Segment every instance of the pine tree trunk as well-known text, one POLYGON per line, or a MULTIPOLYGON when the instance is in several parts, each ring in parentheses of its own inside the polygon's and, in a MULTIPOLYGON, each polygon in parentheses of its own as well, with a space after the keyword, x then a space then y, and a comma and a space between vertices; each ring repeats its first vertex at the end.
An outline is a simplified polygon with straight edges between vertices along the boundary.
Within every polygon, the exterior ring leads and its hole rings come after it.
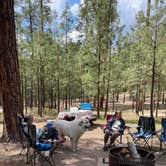
POLYGON ((80 100, 81 98, 80 102, 83 102, 84 100, 84 94, 82 82, 81 83, 81 89, 80 100))
POLYGON ((124 91, 123 102, 124 103, 125 103, 126 97, 126 95, 124 91))
POLYGON ((57 106, 57 95, 55 91, 54 96, 54 107, 56 110, 57 106))
POLYGON ((132 112, 134 112, 135 105, 134 102, 134 97, 132 97, 132 112))
POLYGON ((0 1, 0 37, 0 79, 2 90, 3 110, 4 114, 4 118, 6 129, 7 132, 3 133, 3 137, 4 139, 8 137, 11 140, 15 141, 19 139, 19 134, 17 126, 17 113, 23 114, 23 101, 21 93, 21 86, 19 70, 18 58, 18 54, 16 44, 15 26, 14 15, 14 2, 15 1, 11 0, 0 1))
POLYGON ((113 94, 112 105, 112 110, 114 113, 115 107, 115 92, 113 90, 113 94))
POLYGON ((26 113, 27 115, 27 82, 26 73, 25 71, 24 80, 24 105, 26 113))
POLYGON ((116 102, 119 102, 119 92, 117 90, 116 97, 116 102))
POLYGON ((44 73, 44 68, 42 65, 42 70, 41 71, 42 75, 41 80, 41 103, 42 111, 45 107, 45 86, 44 73))
POLYGON ((57 101, 58 99, 57 104, 57 109, 59 114, 60 108, 60 66, 58 65, 60 65, 59 52, 57 55, 57 73, 58 71, 57 75, 58 73, 57 80, 57 101))
POLYGON ((53 109, 54 101, 54 97, 53 88, 51 86, 51 96, 50 94, 51 98, 50 96, 51 100, 51 104, 50 108, 53 109))
POLYGON ((101 95, 100 100, 100 109, 103 111, 104 97, 104 95, 101 95))
MULTIPOLYGON (((108 77, 107 87, 106 96, 106 101, 105 110, 104 119, 106 117, 108 110, 109 96, 109 95, 110 81, 108 77)), ((109 73, 109 75, 110 75, 110 74, 109 73)))
MULTIPOLYGON (((30 108, 33 109, 33 101, 34 103, 33 96, 33 80, 31 80, 31 84, 30 97, 30 108)), ((32 77, 32 79, 33 79, 33 78, 32 77)))
POLYGON ((71 105, 71 93, 70 80, 70 74, 69 72, 69 77, 68 90, 68 97, 69 109, 71 105))
MULTIPOLYGON (((29 6, 29 15, 30 29, 31 44, 32 57, 31 55, 32 60, 33 58, 34 53, 33 40, 33 24, 32 9, 32 5, 31 0, 28 0, 29 6)), ((30 98, 30 108, 33 109, 33 75, 31 75, 32 79, 31 77, 31 83, 30 98)))
POLYGON ((163 88, 162 97, 162 103, 163 105, 165 100, 165 96, 164 92, 165 92, 163 88))
POLYGON ((136 98, 136 114, 139 115, 139 84, 137 84, 136 98))
POLYGON ((100 92, 101 94, 100 89, 100 84, 101 70, 101 44, 100 46, 101 43, 101 39, 99 35, 98 40, 98 50, 97 48, 98 52, 98 60, 97 75, 97 118, 100 118, 100 92))
POLYGON ((157 95, 157 100, 156 113, 156 117, 158 117, 159 104, 160 98, 160 78, 159 76, 158 82, 157 95))
POLYGON ((67 111, 68 106, 67 108, 68 98, 68 94, 67 96, 68 89, 66 85, 66 89, 65 100, 65 108, 67 111))
MULTIPOLYGON (((153 55, 151 56, 153 56, 152 60, 153 58, 152 66, 152 70, 151 85, 151 92, 150 107, 150 113, 151 117, 153 117, 154 105, 153 103, 154 99, 154 94, 155 80, 156 72, 155 74, 156 70, 155 72, 156 68, 156 57, 157 43, 158 27, 158 21, 156 17, 155 28, 154 40, 153 47, 153 55)), ((156 1, 156 13, 157 15, 158 5, 158 1, 156 1)))
POLYGON ((149 22, 150 12, 151 0, 147 0, 147 26, 149 26, 149 22))
POLYGON ((57 95, 58 99, 57 97, 58 101, 58 114, 60 110, 60 81, 58 76, 57 87, 57 95))
MULTIPOLYGON (((42 112, 41 103, 41 83, 40 78, 37 79, 38 85, 37 83, 38 87, 37 90, 38 88, 38 115, 41 116, 42 116, 42 112)), ((40 76, 39 75, 39 77, 40 77, 40 76)))

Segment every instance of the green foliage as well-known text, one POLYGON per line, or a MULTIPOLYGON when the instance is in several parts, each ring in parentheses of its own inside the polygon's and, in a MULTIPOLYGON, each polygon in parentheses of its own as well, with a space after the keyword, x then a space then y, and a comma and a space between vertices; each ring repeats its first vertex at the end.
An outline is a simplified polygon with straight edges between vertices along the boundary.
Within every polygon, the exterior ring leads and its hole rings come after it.
POLYGON ((69 41, 69 34, 73 29, 73 19, 68 4, 62 14, 60 26, 58 25, 56 10, 52 15, 50 8, 50 1, 43 1, 43 12, 39 7, 41 1, 24 0, 22 3, 22 12, 16 13, 17 36, 20 64, 20 69, 23 86, 24 97, 29 101, 31 96, 31 91, 33 88, 33 96, 34 100, 38 100, 38 79, 44 79, 45 85, 45 98, 47 106, 51 101, 51 95, 53 95, 53 101, 57 100, 59 94, 61 100, 66 99, 66 92, 69 99, 84 98, 87 96, 94 98, 103 96, 105 97, 108 89, 109 95, 113 92, 123 92, 127 91, 132 94, 136 95, 138 85, 144 85, 149 96, 151 86, 151 82, 154 44, 155 38, 156 24, 157 22, 157 33, 156 66, 155 70, 156 74, 155 83, 160 80, 161 90, 166 91, 166 66, 165 55, 166 49, 165 45, 166 41, 165 27, 166 23, 165 15, 165 4, 159 3, 158 12, 154 6, 151 10, 153 14, 149 18, 149 26, 147 26, 147 19, 141 10, 137 15, 136 23, 132 28, 132 32, 124 34, 122 33, 124 26, 119 25, 120 19, 117 12, 117 0, 86 0, 80 11, 79 18, 79 22, 77 28, 80 32, 84 32, 85 40, 76 42, 69 41), (32 27, 30 24, 30 13, 32 18, 32 27), (43 21, 43 32, 41 28, 41 21, 43 21), (29 9, 29 1, 31 7, 29 9), (31 83, 33 79, 33 86, 31 83))

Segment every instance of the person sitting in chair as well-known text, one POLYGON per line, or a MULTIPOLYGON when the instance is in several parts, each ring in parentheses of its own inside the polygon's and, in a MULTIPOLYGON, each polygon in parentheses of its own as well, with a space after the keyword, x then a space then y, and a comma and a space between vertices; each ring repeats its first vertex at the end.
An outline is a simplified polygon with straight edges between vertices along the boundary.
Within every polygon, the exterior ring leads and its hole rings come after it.
POLYGON ((120 111, 116 111, 114 115, 108 120, 106 126, 104 130, 105 135, 104 136, 104 145, 103 149, 104 151, 108 150, 108 149, 112 144, 113 142, 114 144, 115 139, 122 134, 125 128, 125 122, 122 117, 122 112, 120 111), (107 144, 108 140, 111 135, 110 141, 110 145, 108 147, 107 144))
MULTIPOLYGON (((56 140, 57 145, 59 143, 64 143, 66 139, 65 138, 61 138, 58 133, 58 132, 55 127, 51 127, 53 126, 49 123, 48 123, 42 128, 36 128, 36 136, 37 140, 41 141, 42 142, 47 140, 51 140, 52 141, 56 140)), ((28 124, 32 124, 33 122, 33 115, 26 115, 24 118, 24 122, 28 124)), ((28 132, 28 125, 25 125, 24 130, 26 132, 28 132)))

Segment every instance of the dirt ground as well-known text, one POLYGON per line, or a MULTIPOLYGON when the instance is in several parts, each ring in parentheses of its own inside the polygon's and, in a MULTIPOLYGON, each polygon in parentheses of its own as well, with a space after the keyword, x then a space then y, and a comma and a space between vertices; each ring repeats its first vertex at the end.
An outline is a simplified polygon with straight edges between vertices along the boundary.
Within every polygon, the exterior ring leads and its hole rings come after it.
MULTIPOLYGON (((105 165, 101 162, 105 156, 106 160, 108 160, 108 158, 109 152, 103 152, 102 148, 103 146, 103 130, 102 132, 100 121, 99 123, 95 123, 90 129, 90 130, 86 131, 82 137, 80 138, 79 145, 79 149, 77 152, 73 152, 71 149, 70 143, 68 137, 67 139, 63 146, 57 148, 56 152, 54 156, 56 162, 56 166, 103 166, 105 165)), ((25 161, 26 157, 25 158, 25 153, 20 154, 21 150, 21 146, 19 145, 8 143, 9 144, 4 144, 0 144, 1 149, 0 154, 0 166, 22 166, 26 165, 25 161)), ((165 155, 160 161, 160 163, 158 162, 157 166, 165 166, 166 162, 165 161, 165 155)), ((123 143, 125 144, 127 141, 127 134, 125 131, 125 135, 123 137, 123 143)), ((42 166, 47 166, 47 164, 38 162, 37 166, 44 165, 42 166)), ((36 124, 38 127, 43 126, 44 122, 36 124)), ((159 146, 157 142, 156 144, 156 140, 154 144, 158 149, 159 146)), ((115 145, 119 145, 117 140, 115 144, 115 145)))
MULTIPOLYGON (((97 124, 94 125, 94 126, 90 128, 90 130, 85 132, 83 136, 80 138, 79 145, 79 149, 76 153, 71 150, 70 142, 68 138, 67 139, 65 143, 61 147, 57 148, 57 152, 54 157, 55 157, 56 165, 59 166, 86 166, 101 165, 102 158, 105 156, 106 157, 108 156, 107 152, 103 152, 102 148, 103 146, 103 133, 101 127, 101 125, 97 124)), ((10 144, 2 144, 1 142, 0 148, 1 146, 0 157, 0 166, 11 166, 9 165, 16 166, 21 166, 26 165, 25 161, 25 157, 24 154, 20 155, 19 154, 21 151, 21 146, 19 145, 8 143, 10 144)), ((39 122, 38 126, 42 126, 44 124, 39 122)))
MULTIPOLYGON (((103 120, 97 120, 93 126, 87 131, 86 131, 80 139, 79 142, 78 147, 79 145, 79 149, 78 151, 74 153, 71 149, 70 143, 68 137, 64 144, 55 151, 57 151, 54 157, 56 162, 56 166, 102 166, 107 165, 102 163, 103 158, 106 158, 108 161, 109 152, 103 152, 103 136, 104 138, 103 132, 101 128, 101 125, 106 122, 103 120)), ((0 151, 0 166, 22 166, 26 165, 25 161, 26 157, 25 156, 25 152, 20 155, 21 149, 21 145, 17 144, 5 143, 0 143, 1 150, 0 151)), ((127 123, 130 123, 130 125, 136 125, 138 121, 138 116, 134 113, 136 112, 131 111, 131 104, 129 103, 124 104, 120 103, 119 105, 118 103, 118 109, 119 109, 123 112, 123 116, 127 123)), ((35 116, 35 121, 38 128, 43 127, 47 119, 51 119, 55 116, 46 116, 42 119, 35 116)), ((157 159, 156 164, 156 166, 165 166, 166 164, 166 155, 162 155, 161 158, 157 159)), ((159 151, 159 142, 158 138, 155 138, 153 142, 153 149, 157 151, 159 151)), ((158 121, 160 122, 162 117, 166 117, 166 110, 162 108, 159 112, 159 116, 158 121)), ((122 141, 125 145, 127 141, 128 134, 129 133, 125 132, 125 133, 122 141)), ((149 115, 149 111, 147 109, 144 113, 144 115, 148 116, 149 115)), ((44 165, 42 166, 46 166, 48 165, 38 162, 37 166, 44 165)), ((161 126, 159 122, 156 126, 157 129, 161 128, 161 126)), ((2 132, 2 123, 0 126, 0 136, 2 132)), ((117 141, 115 145, 119 145, 117 141)), ((162 148, 166 151, 166 147, 162 148)))

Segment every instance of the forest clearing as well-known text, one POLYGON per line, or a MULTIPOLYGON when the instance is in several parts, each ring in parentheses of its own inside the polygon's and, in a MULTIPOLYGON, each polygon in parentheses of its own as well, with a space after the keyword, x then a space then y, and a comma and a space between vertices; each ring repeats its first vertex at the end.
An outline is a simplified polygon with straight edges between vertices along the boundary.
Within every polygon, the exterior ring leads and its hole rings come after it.
MULTIPOLYGON (((75 153, 71 150, 71 146, 68 138, 64 145, 63 145, 57 149, 57 153, 55 153, 55 157, 56 165, 61 166, 65 166, 69 165, 76 166, 84 166, 91 165, 104 166, 103 162, 103 158, 106 158, 107 161, 108 159, 109 152, 104 152, 103 149, 102 150, 104 142, 103 143, 104 134, 102 129, 102 125, 105 124, 105 119, 101 118, 101 119, 96 121, 92 127, 87 131, 85 133, 81 138, 79 142, 79 150, 75 153)), ((2 147, 2 151, 0 153, 0 165, 4 166, 8 165, 17 166, 26 165, 25 160, 26 162, 25 151, 23 155, 20 155, 21 150, 21 146, 20 144, 10 143, 1 143, 2 147)), ((132 101, 128 101, 128 96, 125 105, 123 102, 121 97, 119 103, 115 103, 117 104, 117 109, 127 108, 122 110, 123 116, 129 126, 137 123, 139 116, 135 115, 137 114, 131 110, 132 105, 132 101), (118 105, 123 105, 119 108, 118 105)), ((46 120, 56 118, 56 115, 52 115, 44 114, 42 118, 38 117, 37 115, 37 111, 31 111, 29 110, 32 115, 32 112, 35 116, 34 121, 38 128, 39 127, 43 127, 46 122, 46 120)), ((160 119, 166 115, 166 111, 165 109, 161 109, 160 108, 158 117, 156 120, 156 128, 159 129, 161 128, 160 119)), ((153 141, 153 151, 158 151, 160 146, 159 141, 157 137, 155 137, 153 141)), ((155 166, 165 166, 165 155, 162 155, 160 159, 158 160, 157 161, 157 165, 155 166)), ((123 144, 127 143, 127 138, 126 138, 128 135, 127 130, 123 137, 123 144)), ((149 111, 147 109, 144 113, 145 117, 149 115, 149 111)), ((0 133, 2 133, 2 126, 1 124, 0 133)), ((118 140, 115 144, 119 145, 119 144, 118 140)), ((38 165, 41 165, 40 160, 39 161, 38 165)), ((104 112, 103 111, 102 116, 103 117, 104 116, 104 112)), ((48 163, 44 163, 45 166, 48 163)), ((110 112, 108 113, 112 113, 114 112, 110 112)))
POLYGON ((0 166, 20 165, 40 165, 61 166, 65 165, 78 166, 92 165, 129 166, 139 165, 144 166, 166 165, 165 157, 166 153, 166 50, 166 1, 162 0, 6 0, 0 2, 0 145, 2 149, 0 153, 0 166))

